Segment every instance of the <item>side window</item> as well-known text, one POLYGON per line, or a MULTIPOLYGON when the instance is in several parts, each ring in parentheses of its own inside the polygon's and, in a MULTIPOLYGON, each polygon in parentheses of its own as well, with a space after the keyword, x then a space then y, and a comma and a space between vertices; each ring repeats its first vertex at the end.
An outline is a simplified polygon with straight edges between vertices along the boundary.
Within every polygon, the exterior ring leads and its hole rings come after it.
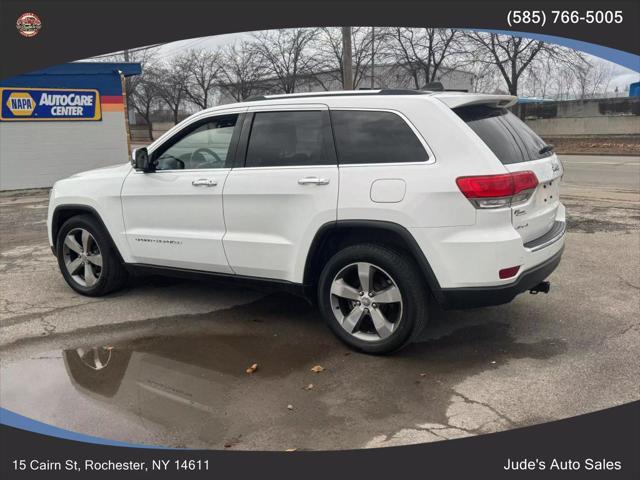
POLYGON ((247 148, 246 167, 296 166, 334 164, 333 155, 329 150, 327 134, 329 130, 326 112, 320 111, 281 111, 277 112, 257 112, 254 117, 247 148))
POLYGON ((229 166, 227 160, 231 161, 231 146, 233 142, 235 128, 239 115, 225 115, 213 119, 197 126, 176 141, 171 142, 169 146, 154 153, 158 163, 157 170, 200 169, 224 168, 229 166))
POLYGON ((428 155, 424 147, 408 124, 399 116, 392 112, 372 111, 343 111, 338 110, 330 112, 339 164, 361 164, 384 163, 417 162, 428 160, 428 155))

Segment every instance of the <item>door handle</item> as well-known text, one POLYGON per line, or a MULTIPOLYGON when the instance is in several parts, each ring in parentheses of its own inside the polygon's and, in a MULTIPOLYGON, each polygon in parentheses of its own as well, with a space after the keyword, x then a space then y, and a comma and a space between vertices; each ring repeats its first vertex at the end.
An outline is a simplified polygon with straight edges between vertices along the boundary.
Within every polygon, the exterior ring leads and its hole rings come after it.
POLYGON ((202 178, 204 179, 200 179, 192 181, 192 185, 195 186, 203 186, 212 187, 217 185, 217 181, 213 179, 206 179, 202 178))
POLYGON ((316 185, 325 185, 329 184, 330 180, 325 178, 313 177, 305 177, 298 180, 298 184, 303 185, 311 184, 316 185))

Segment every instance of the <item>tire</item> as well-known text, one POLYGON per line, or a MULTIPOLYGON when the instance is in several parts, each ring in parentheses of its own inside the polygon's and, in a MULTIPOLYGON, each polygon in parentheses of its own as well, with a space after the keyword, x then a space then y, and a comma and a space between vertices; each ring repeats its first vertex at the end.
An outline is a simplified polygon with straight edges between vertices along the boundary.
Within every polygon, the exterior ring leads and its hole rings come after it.
POLYGON ((63 351, 63 356, 67 371, 72 381, 81 387, 105 397, 113 397, 119 389, 130 361, 131 351, 114 349, 107 347, 96 347, 87 349, 72 349, 63 351), (98 365, 91 363, 91 355, 103 362, 98 365))
POLYGON ((102 296, 121 288, 127 280, 128 275, 115 250, 108 235, 98 221, 92 216, 87 214, 72 217, 65 222, 59 231, 56 242, 56 251, 59 267, 66 282, 74 291, 87 296, 102 296), (70 235, 75 241, 67 240, 70 235), (87 271, 87 263, 92 272, 87 271), (89 233, 86 237, 84 232, 89 233))
POLYGON ((421 274, 409 257, 385 246, 370 244, 361 244, 348 247, 338 252, 326 263, 318 281, 318 305, 327 324, 339 338, 354 349, 371 354, 386 354, 399 350, 418 336, 427 323, 429 290, 421 274), (367 277, 371 291, 362 288, 363 283, 367 283, 367 277))

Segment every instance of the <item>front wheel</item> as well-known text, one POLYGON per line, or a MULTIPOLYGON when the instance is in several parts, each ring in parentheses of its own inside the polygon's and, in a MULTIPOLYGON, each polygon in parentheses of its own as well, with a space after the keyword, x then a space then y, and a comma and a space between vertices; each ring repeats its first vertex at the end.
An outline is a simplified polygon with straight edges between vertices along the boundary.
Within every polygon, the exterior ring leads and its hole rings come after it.
POLYGON ((64 278, 71 288, 84 295, 91 296, 101 296, 118 289, 126 282, 127 274, 108 238, 107 234, 95 218, 90 215, 79 215, 71 218, 65 222, 59 231, 56 244, 57 250, 58 263, 64 278))
POLYGON ((367 353, 380 354, 393 352, 406 345, 420 333, 426 324, 428 291, 422 276, 410 258, 384 246, 363 244, 345 248, 334 255, 325 266, 320 277, 318 288, 318 304, 323 315, 330 327, 339 338, 356 349, 367 353))

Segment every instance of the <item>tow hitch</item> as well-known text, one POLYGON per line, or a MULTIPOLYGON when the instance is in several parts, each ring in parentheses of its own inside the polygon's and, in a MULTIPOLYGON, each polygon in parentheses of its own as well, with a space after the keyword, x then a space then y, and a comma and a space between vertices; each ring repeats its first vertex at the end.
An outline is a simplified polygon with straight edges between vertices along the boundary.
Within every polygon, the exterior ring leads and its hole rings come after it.
POLYGON ((550 282, 548 281, 543 281, 538 284, 529 290, 529 294, 547 293, 550 291, 550 282))

